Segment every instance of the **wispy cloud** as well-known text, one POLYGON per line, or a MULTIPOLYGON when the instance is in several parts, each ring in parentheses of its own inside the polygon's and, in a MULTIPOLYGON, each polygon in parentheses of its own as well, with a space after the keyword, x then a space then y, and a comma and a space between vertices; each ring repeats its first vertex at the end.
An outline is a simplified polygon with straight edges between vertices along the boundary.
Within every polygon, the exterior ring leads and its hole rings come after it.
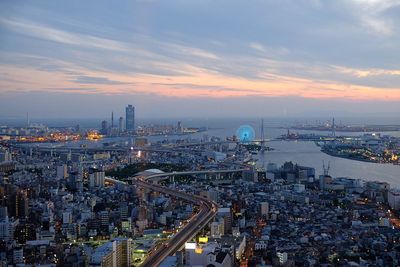
POLYGON ((208 59, 218 59, 219 57, 213 53, 210 52, 205 50, 194 47, 173 43, 163 43, 164 47, 171 53, 171 52, 179 54, 186 56, 197 57, 208 59))
POLYGON ((20 34, 26 35, 45 40, 52 41, 64 44, 84 47, 118 51, 127 51, 128 47, 124 43, 117 41, 105 38, 95 36, 87 35, 80 34, 58 29, 45 25, 38 24, 31 21, 22 20, 18 19, 8 19, 0 17, 0 24, 4 25, 8 30, 16 32, 20 34))
POLYGON ((400 70, 396 70, 378 69, 358 69, 345 67, 339 66, 334 66, 334 68, 341 72, 353 75, 353 76, 361 78, 373 76, 383 76, 387 75, 396 76, 400 76, 400 70))
POLYGON ((400 6, 400 2, 396 0, 351 0, 355 6, 355 10, 354 14, 359 17, 361 24, 368 30, 374 33, 379 34, 386 36, 390 36, 394 34, 395 30, 395 26, 390 19, 386 16, 384 12, 389 9, 400 6))
POLYGON ((123 84, 127 84, 129 83, 119 81, 111 80, 107 78, 103 77, 82 76, 77 76, 73 81, 73 82, 81 84, 99 84, 112 85, 123 84))
POLYGON ((399 1, 358 0, 326 1, 315 0, 299 1, 261 1, 251 5, 244 1, 233 4, 229 0, 215 1, 215 12, 209 12, 209 8, 200 1, 170 1, 166 5, 162 0, 153 5, 128 1, 112 10, 96 2, 82 2, 82 6, 92 6, 96 11, 87 18, 87 13, 70 14, 57 4, 45 5, 29 13, 26 9, 3 17, 1 11, 4 4, 0 3, 0 28, 2 35, 0 58, 0 95, 9 95, 13 92, 42 92, 72 95, 130 96, 135 95, 155 96, 161 99, 172 98, 188 100, 207 99, 224 101, 228 99, 244 99, 250 96, 291 98, 300 97, 315 100, 328 99, 400 101, 400 51, 396 32, 399 25, 393 15, 399 1))
POLYGON ((266 50, 262 44, 254 42, 251 42, 249 45, 249 47, 253 49, 261 52, 265 52, 266 50))

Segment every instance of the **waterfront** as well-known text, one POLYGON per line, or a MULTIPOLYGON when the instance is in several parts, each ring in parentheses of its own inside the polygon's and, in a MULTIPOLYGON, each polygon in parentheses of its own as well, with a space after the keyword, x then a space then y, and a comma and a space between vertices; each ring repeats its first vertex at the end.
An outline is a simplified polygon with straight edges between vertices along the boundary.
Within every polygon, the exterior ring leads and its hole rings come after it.
MULTIPOLYGON (((400 187, 400 166, 397 165, 363 162, 330 156, 320 151, 320 149, 314 142, 302 141, 271 141, 266 144, 275 150, 271 151, 266 151, 263 157, 255 156, 258 160, 258 166, 262 166, 263 162, 266 167, 269 162, 278 164, 282 164, 286 161, 291 161, 300 165, 314 167, 318 175, 323 173, 323 160, 326 164, 330 163, 330 174, 334 177, 347 177, 366 180, 376 180, 388 182, 394 187, 400 187)), ((210 137, 215 136, 224 139, 235 134, 236 130, 240 125, 249 124, 255 129, 257 138, 259 138, 259 120, 248 120, 243 119, 239 120, 195 120, 183 122, 191 126, 198 127, 205 126, 209 128, 206 132, 185 135, 155 136, 151 136, 147 137, 151 143, 164 140, 191 139, 199 139, 206 135, 210 137)), ((87 141, 89 140, 67 142, 66 146, 77 147, 82 144, 92 147, 100 146, 103 143, 121 142, 129 144, 131 138, 123 137, 117 137, 113 138, 106 138, 100 141, 87 141)), ((277 120, 266 121, 265 133, 267 139, 274 139, 285 133, 286 129, 278 128, 288 123, 277 120)), ((399 137, 400 132, 387 132, 383 133, 399 137)), ((349 135, 359 135, 363 133, 342 133, 338 132, 338 135, 344 134, 349 135)), ((329 135, 331 132, 314 132, 316 133, 329 135)), ((297 131, 300 133, 313 133, 313 131, 297 131)), ((49 145, 57 145, 53 143, 49 145)))
POLYGON ((262 166, 262 161, 266 167, 269 162, 277 163, 278 165, 282 164, 286 161, 291 161, 300 165, 315 167, 317 174, 323 174, 323 160, 326 165, 330 162, 330 174, 334 177, 347 177, 372 181, 377 180, 390 183, 394 187, 400 187, 400 166, 396 165, 365 162, 358 161, 335 157, 326 154, 320 151, 320 149, 314 142, 292 141, 281 141, 277 142, 271 142, 267 144, 276 150, 265 152, 264 156, 258 156, 259 160, 258 164, 262 166))
MULTIPOLYGON (((323 160, 326 164, 330 163, 330 174, 334 177, 347 177, 372 181, 377 180, 390 183, 394 187, 400 187, 400 166, 398 165, 365 162, 335 157, 321 152, 320 148, 314 142, 306 141, 271 141, 266 144, 275 150, 271 151, 266 151, 264 155, 255 156, 258 160, 258 166, 266 165, 271 162, 280 165, 287 161, 291 161, 300 165, 309 166, 315 168, 318 175, 323 173, 323 160)), ((281 135, 286 133, 286 129, 277 128, 284 123, 276 121, 270 121, 265 128, 266 138, 271 139, 277 138, 281 135)), ((236 124, 232 123, 228 125, 223 129, 219 129, 209 130, 207 134, 212 135, 216 135, 221 137, 231 135, 235 133, 236 127, 240 126, 239 121, 236 124)), ((329 135, 331 132, 311 131, 306 131, 295 131, 301 133, 312 133, 324 135, 329 135)), ((364 134, 359 132, 343 133, 338 131, 337 135, 348 135, 354 136, 364 134)), ((258 121, 253 121, 249 124, 253 126, 257 133, 257 137, 259 137, 258 121)), ((400 136, 400 132, 386 132, 382 135, 400 136)), ((243 125, 246 121, 240 121, 243 125)))

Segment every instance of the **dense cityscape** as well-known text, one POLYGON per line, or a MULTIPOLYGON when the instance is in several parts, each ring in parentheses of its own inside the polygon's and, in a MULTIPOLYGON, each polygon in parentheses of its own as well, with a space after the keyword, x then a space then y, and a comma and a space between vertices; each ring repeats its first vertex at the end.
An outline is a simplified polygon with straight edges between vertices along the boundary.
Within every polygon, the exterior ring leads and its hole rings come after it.
POLYGON ((112 0, 0 0, 0 267, 337 267, 400 267, 400 0, 283 0, 277 1, 255 0, 112 0))
MULTIPOLYGON (((1 251, 0 258, 2 265, 35 266, 350 266, 398 266, 400 256, 400 192, 383 181, 366 181, 349 177, 332 177, 329 173, 329 163, 324 163, 324 173, 317 174, 313 167, 299 165, 295 162, 287 162, 280 166, 271 162, 260 167, 253 156, 267 153, 268 148, 262 127, 260 138, 256 140, 254 130, 248 125, 224 139, 204 133, 200 139, 191 137, 190 133, 200 133, 207 128, 185 128, 182 124, 141 126, 135 125, 135 108, 129 104, 117 125, 102 120, 99 129, 82 129, 78 126, 55 129, 44 125, 30 125, 17 127, 2 127, 0 161, 1 181, 0 192, 1 210, 0 227, 1 251), (150 141, 151 137, 161 136, 158 141, 150 141)), ((398 139, 392 146, 399 150, 398 139)))

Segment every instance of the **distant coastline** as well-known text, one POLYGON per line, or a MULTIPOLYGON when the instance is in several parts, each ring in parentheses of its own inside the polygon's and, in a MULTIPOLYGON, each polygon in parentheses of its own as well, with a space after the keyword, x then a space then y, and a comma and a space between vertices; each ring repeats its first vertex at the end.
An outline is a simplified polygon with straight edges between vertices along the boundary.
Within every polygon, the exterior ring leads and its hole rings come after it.
POLYGON ((389 132, 400 131, 400 125, 366 125, 362 126, 352 125, 336 125, 333 129, 332 125, 297 125, 289 127, 289 129, 296 130, 319 131, 334 131, 332 130, 339 132, 389 132))

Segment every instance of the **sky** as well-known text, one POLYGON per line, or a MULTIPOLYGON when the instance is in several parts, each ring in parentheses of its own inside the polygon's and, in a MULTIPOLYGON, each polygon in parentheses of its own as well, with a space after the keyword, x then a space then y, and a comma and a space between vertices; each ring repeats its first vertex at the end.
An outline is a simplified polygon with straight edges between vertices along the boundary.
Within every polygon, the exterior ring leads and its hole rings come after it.
POLYGON ((89 118, 109 116, 112 109, 118 116, 123 114, 125 105, 134 104, 138 117, 196 117, 200 118, 225 117, 346 116, 398 116, 400 112, 400 0, 275 0, 140 0, 118 1, 91 0, 41 1, 1 0, 0 5, 0 118, 22 118, 28 111, 32 118, 89 118))

